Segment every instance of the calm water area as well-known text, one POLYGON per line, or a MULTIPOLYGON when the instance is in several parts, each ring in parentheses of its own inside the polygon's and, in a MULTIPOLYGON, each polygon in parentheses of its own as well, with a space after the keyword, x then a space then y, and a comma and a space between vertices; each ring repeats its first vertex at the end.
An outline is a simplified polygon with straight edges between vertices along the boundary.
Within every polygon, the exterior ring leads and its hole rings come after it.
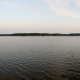
POLYGON ((64 36, 53 36, 49 37, 45 36, 35 36, 31 37, 27 36, 28 37, 0 37, 0 80, 80 80, 80 37, 74 36, 76 37, 64 36))

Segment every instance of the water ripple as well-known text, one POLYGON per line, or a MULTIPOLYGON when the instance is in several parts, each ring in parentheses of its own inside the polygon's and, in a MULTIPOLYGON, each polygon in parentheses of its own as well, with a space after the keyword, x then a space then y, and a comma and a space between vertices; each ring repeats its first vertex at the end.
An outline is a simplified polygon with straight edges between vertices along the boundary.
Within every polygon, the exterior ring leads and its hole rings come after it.
POLYGON ((80 80, 80 43, 79 37, 0 37, 0 70, 0 80, 80 80))

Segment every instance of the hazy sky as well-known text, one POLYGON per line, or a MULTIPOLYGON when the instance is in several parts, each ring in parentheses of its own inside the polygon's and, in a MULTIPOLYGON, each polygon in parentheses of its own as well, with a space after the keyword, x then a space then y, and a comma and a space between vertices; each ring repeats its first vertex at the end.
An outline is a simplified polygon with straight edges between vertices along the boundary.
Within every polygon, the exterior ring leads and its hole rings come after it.
POLYGON ((32 33, 30 32, 35 33, 33 32, 38 33, 36 32, 40 33, 44 33, 42 32, 47 33, 80 33, 80 0, 0 0, 0 33, 32 33))

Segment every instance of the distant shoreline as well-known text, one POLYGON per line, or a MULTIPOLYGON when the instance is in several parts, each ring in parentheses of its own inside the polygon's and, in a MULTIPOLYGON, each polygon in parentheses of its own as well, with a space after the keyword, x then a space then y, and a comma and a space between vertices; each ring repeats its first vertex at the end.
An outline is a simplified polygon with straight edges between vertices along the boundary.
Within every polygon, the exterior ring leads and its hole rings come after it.
POLYGON ((67 34, 55 33, 15 33, 11 34, 0 34, 0 36, 80 36, 80 33, 73 33, 67 34))

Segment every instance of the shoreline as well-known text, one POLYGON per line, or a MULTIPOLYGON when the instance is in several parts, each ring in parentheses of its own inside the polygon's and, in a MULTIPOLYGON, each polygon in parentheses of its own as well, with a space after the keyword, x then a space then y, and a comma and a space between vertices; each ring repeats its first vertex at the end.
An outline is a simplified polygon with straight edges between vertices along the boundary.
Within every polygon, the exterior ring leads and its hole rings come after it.
POLYGON ((80 33, 73 33, 67 34, 55 33, 15 33, 11 34, 0 34, 0 36, 80 36, 80 33))

